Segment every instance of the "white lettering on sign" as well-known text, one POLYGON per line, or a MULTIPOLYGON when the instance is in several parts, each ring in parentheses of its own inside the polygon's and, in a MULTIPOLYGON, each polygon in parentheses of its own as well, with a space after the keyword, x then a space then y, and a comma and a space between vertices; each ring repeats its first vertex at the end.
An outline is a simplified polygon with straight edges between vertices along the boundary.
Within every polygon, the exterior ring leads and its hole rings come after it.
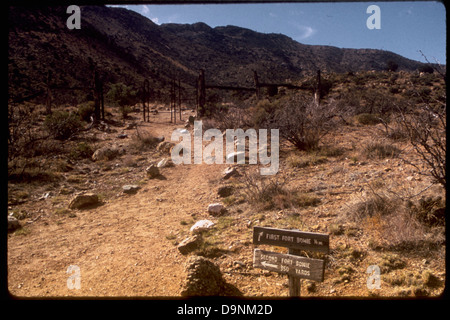
POLYGON ((292 241, 294 241, 294 237, 293 236, 289 236, 283 235, 282 237, 282 241, 294 242, 292 241))
POLYGON ((272 256, 261 254, 261 259, 266 261, 273 262, 277 262, 277 257, 273 256, 272 256))
POLYGON ((295 271, 297 275, 310 276, 310 271, 308 270, 299 269, 295 269, 295 271))
POLYGON ((296 265, 294 266, 299 267, 308 268, 309 270, 310 266, 310 263, 306 262, 296 261, 296 265))
POLYGON ((311 244, 311 239, 308 239, 297 237, 297 243, 302 243, 311 244))
POLYGON ((275 240, 279 240, 280 235, 270 234, 266 234, 266 239, 275 240))
POLYGON ((287 264, 291 265, 293 264, 293 260, 291 259, 281 258, 281 263, 283 264, 287 264))

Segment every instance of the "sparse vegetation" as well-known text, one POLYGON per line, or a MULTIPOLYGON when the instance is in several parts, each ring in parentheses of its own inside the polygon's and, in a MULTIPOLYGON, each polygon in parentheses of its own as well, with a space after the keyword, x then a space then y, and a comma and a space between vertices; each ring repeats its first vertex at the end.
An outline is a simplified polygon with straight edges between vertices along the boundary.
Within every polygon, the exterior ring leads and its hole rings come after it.
POLYGON ((376 158, 381 159, 390 158, 394 158, 399 156, 401 152, 401 150, 395 146, 390 143, 384 142, 371 142, 366 146, 365 146, 363 150, 363 154, 369 159, 376 158))
MULTIPOLYGON (((161 169, 161 179, 149 181, 144 170, 151 163, 158 163, 166 152, 158 152, 155 147, 170 130, 180 127, 180 123, 168 125, 168 114, 154 115, 150 123, 144 123, 127 108, 137 101, 138 93, 126 84, 125 96, 133 99, 115 105, 111 94, 107 99, 106 119, 84 129, 93 111, 92 97, 87 96, 73 104, 53 105, 53 114, 44 114, 45 106, 29 102, 9 106, 8 169, 8 204, 26 227, 10 234, 13 245, 16 236, 26 240, 41 241, 36 236, 37 224, 42 233, 67 231, 67 238, 72 242, 72 229, 86 237, 86 242, 116 239, 112 253, 120 264, 124 254, 137 248, 129 240, 131 236, 162 232, 162 244, 150 244, 162 252, 158 259, 165 260, 165 248, 178 245, 193 224, 207 215, 204 208, 211 199, 218 199, 217 186, 233 186, 233 193, 219 198, 228 210, 219 217, 207 216, 217 225, 204 233, 199 247, 192 252, 220 262, 222 270, 251 296, 253 284, 240 275, 253 274, 251 236, 253 225, 329 233, 333 243, 326 268, 325 285, 309 286, 303 294, 314 296, 329 296, 331 287, 351 297, 355 286, 366 287, 359 272, 371 264, 380 265, 384 291, 357 292, 375 296, 437 295, 443 287, 443 268, 438 264, 443 261, 445 245, 445 193, 437 185, 445 186, 445 135, 444 104, 445 84, 435 72, 420 76, 413 73, 384 71, 324 75, 331 83, 319 106, 313 103, 310 92, 280 90, 257 101, 252 97, 242 102, 237 98, 229 103, 219 99, 211 105, 211 118, 204 120, 203 128, 279 128, 281 133, 280 169, 277 175, 264 177, 251 165, 237 166, 241 176, 235 176, 226 181, 219 178, 222 168, 210 167, 177 166, 161 169), (94 214, 67 209, 70 198, 80 192, 95 190, 109 210, 97 210, 94 214), (114 158, 95 161, 91 157, 97 149, 113 145, 124 151, 114 158), (136 194, 125 196, 121 188, 126 182, 140 187, 136 194), (115 225, 120 225, 124 238, 114 231, 115 225), (142 224, 127 225, 122 221, 137 221, 142 224), (99 222, 91 223, 95 214, 99 222)), ((266 282, 279 282, 278 278, 266 273, 266 282)), ((276 287, 272 294, 285 291, 286 285, 276 287)), ((48 249, 61 250, 52 243, 48 249)), ((136 270, 143 265, 137 260, 136 270)))
POLYGON ((60 140, 65 140, 69 138, 76 133, 82 127, 81 122, 79 118, 75 113, 71 113, 64 111, 56 111, 51 114, 47 116, 44 122, 44 127, 55 139, 60 140))

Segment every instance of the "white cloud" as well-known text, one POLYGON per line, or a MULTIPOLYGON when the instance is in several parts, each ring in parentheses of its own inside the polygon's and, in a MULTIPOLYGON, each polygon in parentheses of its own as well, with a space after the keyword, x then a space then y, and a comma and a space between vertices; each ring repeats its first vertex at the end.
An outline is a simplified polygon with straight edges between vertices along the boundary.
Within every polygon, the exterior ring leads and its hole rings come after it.
POLYGON ((142 8, 142 14, 147 15, 149 13, 149 9, 147 5, 143 5, 142 8))
POLYGON ((302 33, 298 36, 297 35, 297 39, 302 40, 304 40, 314 35, 314 34, 318 31, 309 26, 297 25, 298 30, 302 33))
POLYGON ((159 25, 159 20, 156 16, 155 18, 152 18, 151 21, 154 22, 154 23, 159 25))

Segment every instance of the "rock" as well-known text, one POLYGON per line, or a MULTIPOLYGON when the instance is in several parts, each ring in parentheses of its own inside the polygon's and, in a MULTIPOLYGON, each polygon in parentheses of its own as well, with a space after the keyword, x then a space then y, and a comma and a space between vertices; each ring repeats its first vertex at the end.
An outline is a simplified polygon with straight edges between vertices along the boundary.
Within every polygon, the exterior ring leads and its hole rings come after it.
POLYGON ((128 137, 128 135, 123 133, 120 134, 116 137, 119 139, 124 139, 128 137))
POLYGON ((234 190, 233 186, 221 186, 223 187, 219 187, 218 191, 218 195, 221 197, 227 197, 233 194, 234 190))
POLYGON ((88 193, 84 194, 79 194, 74 197, 71 201, 69 205, 70 210, 71 209, 80 209, 92 206, 99 204, 99 200, 97 195, 92 193, 88 193))
POLYGON ((122 188, 124 193, 129 194, 134 194, 138 191, 140 187, 137 185, 124 185, 122 188))
POLYGON ((130 130, 135 128, 136 127, 136 123, 132 122, 133 123, 130 123, 127 125, 126 130, 130 130))
POLYGON ((164 154, 169 154, 170 156, 171 150, 175 145, 174 143, 167 141, 163 141, 158 144, 156 149, 160 152, 164 154))
POLYGON ((208 206, 208 213, 209 213, 214 216, 217 216, 221 214, 225 211, 224 205, 219 203, 213 203, 208 206))
POLYGON ((145 169, 145 170, 149 178, 153 179, 154 178, 160 175, 160 173, 158 167, 153 164, 152 164, 145 169))
POLYGON ((199 234, 207 230, 212 228, 215 224, 215 223, 209 220, 199 220, 190 228, 190 232, 194 234, 199 234))
POLYGON ((168 158, 163 158, 162 160, 158 162, 157 167, 158 168, 173 167, 174 165, 172 161, 168 158))
POLYGON ((183 240, 177 247, 181 254, 185 255, 197 249, 201 243, 202 240, 200 236, 198 235, 193 235, 183 240))
POLYGON ((306 283, 306 287, 307 291, 311 293, 311 292, 315 292, 316 290, 316 283, 313 281, 307 281, 309 280, 305 281, 306 283))
POLYGON ((241 176, 235 167, 229 167, 225 169, 223 173, 223 179, 226 180, 234 176, 241 176))
POLYGON ((106 160, 111 160, 115 158, 120 155, 124 154, 126 150, 115 145, 112 146, 105 146, 98 149, 93 153, 92 158, 93 161, 106 160))
POLYGON ((18 219, 12 216, 8 216, 8 232, 12 232, 20 228, 21 228, 21 224, 19 223, 18 219))
POLYGON ((186 261, 185 268, 188 275, 182 285, 180 295, 184 297, 195 296, 242 296, 242 293, 234 286, 226 282, 223 277, 219 267, 209 260, 203 257, 193 256, 186 261))

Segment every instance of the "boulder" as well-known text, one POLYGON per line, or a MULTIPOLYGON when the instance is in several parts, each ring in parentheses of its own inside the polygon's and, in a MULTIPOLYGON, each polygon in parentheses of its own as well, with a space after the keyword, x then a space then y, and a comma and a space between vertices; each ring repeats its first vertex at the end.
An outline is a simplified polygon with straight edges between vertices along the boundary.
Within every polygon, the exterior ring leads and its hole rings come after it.
POLYGON ((157 146, 157 150, 162 153, 165 154, 169 154, 170 156, 172 148, 176 145, 174 143, 167 141, 161 141, 157 146))
POLYGON ((163 158, 162 160, 158 162, 157 167, 158 168, 173 167, 174 165, 172 161, 168 158, 163 158))
POLYGON ((225 210, 225 208, 223 204, 219 203, 213 203, 208 206, 208 213, 209 213, 213 216, 218 216, 224 212, 225 210))
POLYGON ((137 185, 125 185, 122 187, 123 193, 130 194, 134 194, 138 191, 140 187, 137 185))
POLYGON ((209 220, 199 220, 190 228, 190 232, 194 234, 199 234, 207 230, 212 228, 215 224, 215 223, 209 220))
POLYGON ((99 200, 98 195, 91 193, 87 193, 83 194, 79 194, 77 195, 70 201, 69 206, 70 209, 80 209, 85 208, 99 204, 99 200))
POLYGON ((122 148, 115 145, 112 146, 105 146, 98 149, 93 153, 92 158, 93 161, 106 160, 111 160, 115 158, 120 155, 124 154, 126 150, 122 148))
POLYGON ((153 164, 152 164, 145 169, 148 177, 152 179, 160 175, 160 173, 158 167, 153 164))
POLYGON ((183 240, 177 247, 181 254, 185 255, 195 250, 200 246, 202 238, 198 235, 193 235, 183 240))
POLYGON ((227 197, 233 194, 234 190, 233 186, 230 186, 229 185, 225 186, 219 187, 218 191, 218 195, 221 197, 227 197))
POLYGON ((8 232, 12 232, 20 228, 21 228, 21 224, 19 223, 18 219, 13 216, 9 215, 11 216, 8 216, 8 232))
POLYGON ((234 286, 226 282, 223 277, 219 267, 209 260, 203 257, 197 256, 192 256, 186 261, 185 268, 187 273, 187 277, 182 284, 180 295, 184 297, 195 296, 242 296, 242 293, 234 286))

